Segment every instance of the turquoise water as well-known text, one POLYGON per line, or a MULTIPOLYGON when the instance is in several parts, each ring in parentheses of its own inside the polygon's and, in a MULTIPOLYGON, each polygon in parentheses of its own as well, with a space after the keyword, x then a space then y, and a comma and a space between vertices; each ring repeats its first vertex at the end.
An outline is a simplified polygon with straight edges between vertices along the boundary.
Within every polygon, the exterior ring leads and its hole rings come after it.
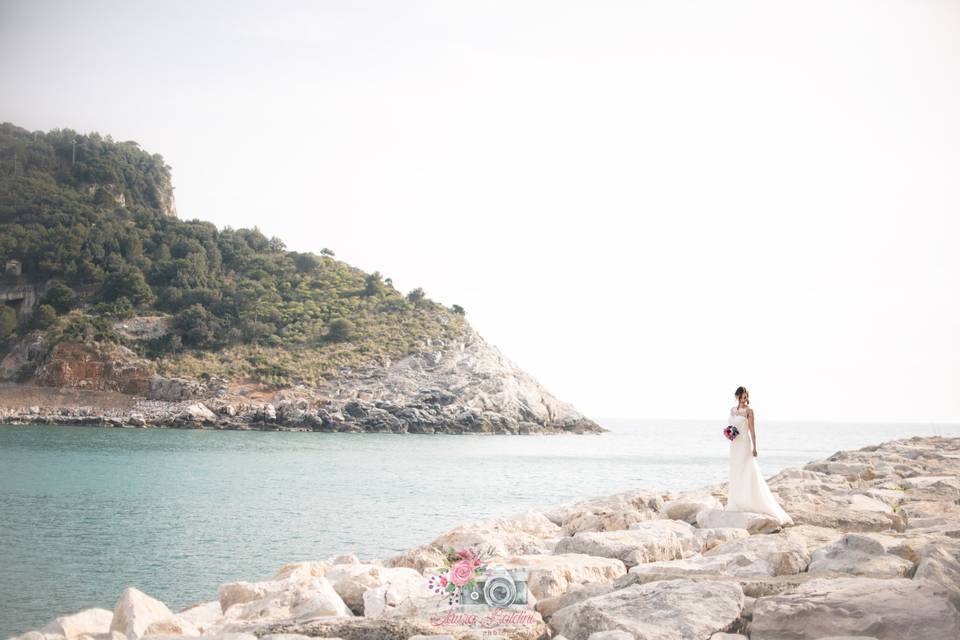
MULTIPOLYGON (((458 523, 562 503, 573 498, 607 494, 645 486, 671 491, 725 481, 727 446, 716 421, 606 421, 602 423, 614 432, 593 436, 471 436, 198 431, 41 426, 0 426, 0 638, 40 626, 56 616, 93 606, 111 609, 122 588, 132 584, 177 609, 189 603, 213 599, 218 585, 226 581, 266 579, 285 562, 355 551, 362 559, 382 558, 428 541, 458 523)), ((912 435, 960 435, 960 425, 785 423, 759 424, 759 462, 766 475, 834 452, 912 435)))

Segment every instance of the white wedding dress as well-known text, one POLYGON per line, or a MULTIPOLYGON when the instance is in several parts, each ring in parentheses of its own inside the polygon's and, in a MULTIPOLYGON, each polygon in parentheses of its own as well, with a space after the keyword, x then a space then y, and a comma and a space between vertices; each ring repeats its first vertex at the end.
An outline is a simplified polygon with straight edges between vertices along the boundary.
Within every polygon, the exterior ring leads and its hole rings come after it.
POLYGON ((755 457, 752 454, 753 447, 745 413, 746 409, 741 413, 735 408, 731 408, 729 422, 739 430, 739 435, 730 442, 730 460, 727 511, 743 511, 767 514, 773 516, 783 525, 793 525, 792 519, 777 502, 761 473, 755 457))

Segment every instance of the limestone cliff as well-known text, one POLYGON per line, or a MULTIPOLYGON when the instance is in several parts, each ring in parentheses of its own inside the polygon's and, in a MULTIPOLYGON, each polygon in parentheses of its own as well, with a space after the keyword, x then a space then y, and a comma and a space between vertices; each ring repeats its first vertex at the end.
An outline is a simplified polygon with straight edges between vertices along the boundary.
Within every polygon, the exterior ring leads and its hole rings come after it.
POLYGON ((596 431, 596 425, 581 414, 571 405, 558 399, 481 337, 473 328, 467 325, 462 338, 451 340, 432 340, 420 351, 389 365, 358 372, 347 372, 329 389, 321 390, 330 406, 341 405, 334 421, 347 420, 364 425, 381 423, 393 430, 395 426, 413 431, 444 430, 443 424, 452 424, 465 431, 535 431, 541 428, 569 431, 596 431))

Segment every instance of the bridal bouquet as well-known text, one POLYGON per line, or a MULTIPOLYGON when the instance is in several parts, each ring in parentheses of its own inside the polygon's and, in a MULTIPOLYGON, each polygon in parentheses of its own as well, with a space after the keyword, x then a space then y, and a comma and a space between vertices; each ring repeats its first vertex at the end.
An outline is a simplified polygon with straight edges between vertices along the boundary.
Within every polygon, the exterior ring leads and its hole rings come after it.
POLYGON ((723 430, 723 435, 728 439, 732 441, 739 435, 739 431, 736 426, 730 425, 723 430))

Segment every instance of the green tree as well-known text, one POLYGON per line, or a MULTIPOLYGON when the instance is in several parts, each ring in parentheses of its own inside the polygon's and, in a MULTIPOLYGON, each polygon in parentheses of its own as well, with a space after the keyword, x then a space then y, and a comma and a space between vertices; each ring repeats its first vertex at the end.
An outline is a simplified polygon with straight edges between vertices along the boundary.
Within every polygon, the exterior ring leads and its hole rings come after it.
POLYGON ((74 307, 76 300, 76 295, 73 289, 59 280, 51 281, 43 300, 60 314, 64 314, 74 307))
POLYGON ((128 319, 136 315, 133 307, 129 300, 124 295, 111 302, 101 302, 94 306, 94 310, 98 313, 104 315, 117 319, 128 319))
POLYGON ((0 308, 0 339, 4 339, 11 335, 17 328, 17 315, 13 308, 3 305, 0 308))
POLYGON ((109 274, 104 282, 102 289, 102 294, 105 301, 111 302, 125 296, 133 305, 145 305, 153 302, 155 297, 142 272, 137 267, 129 267, 119 271, 109 274))
POLYGON ((220 328, 216 318, 203 306, 199 304, 194 304, 179 312, 173 319, 173 328, 181 337, 184 345, 202 348, 212 347, 215 343, 215 339, 217 332, 220 328))
POLYGON ((96 190, 93 201, 94 206, 101 208, 113 206, 116 206, 114 198, 106 189, 101 187, 96 190))
POLYGON ((321 263, 320 259, 312 253, 307 253, 291 252, 291 256, 298 272, 303 273, 309 273, 315 270, 321 263))
POLYGON ((386 287, 381 274, 378 271, 366 276, 364 293, 368 296, 381 296, 385 291, 386 287))
POLYGON ((58 316, 56 310, 50 304, 40 304, 33 313, 32 323, 35 328, 44 329, 49 327, 56 323, 58 316))
POLYGON ((354 337, 356 329, 354 324, 348 319, 344 318, 336 318, 329 323, 327 338, 334 341, 349 341, 354 337))
POLYGON ((415 305, 419 305, 426 299, 426 295, 423 289, 418 287, 409 292, 406 299, 415 305))
POLYGON ((461 305, 455 304, 451 306, 451 311, 456 314, 461 315, 465 315, 465 311, 464 309, 461 305))

